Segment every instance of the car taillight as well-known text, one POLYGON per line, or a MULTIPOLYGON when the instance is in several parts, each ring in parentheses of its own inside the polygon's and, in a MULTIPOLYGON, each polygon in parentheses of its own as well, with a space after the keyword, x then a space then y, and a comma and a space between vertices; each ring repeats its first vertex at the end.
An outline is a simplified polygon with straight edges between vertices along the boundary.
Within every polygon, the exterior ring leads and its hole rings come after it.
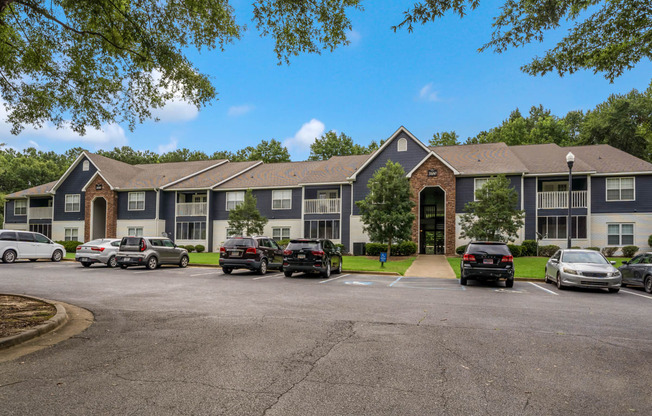
POLYGON ((249 247, 248 249, 247 247, 246 253, 249 254, 249 253, 253 254, 257 254, 257 251, 255 247, 249 247))
POLYGON ((140 251, 142 252, 146 250, 147 248, 147 247, 146 243, 144 239, 141 240, 141 244, 140 251))
POLYGON ((220 253, 226 253, 226 248, 224 247, 220 247, 220 253))
POLYGON ((77 250, 81 250, 82 247, 81 246, 77 246, 76 249, 77 250))
POLYGON ((474 255, 472 254, 464 254, 463 259, 463 261, 470 261, 475 262, 476 260, 474 255))
POLYGON ((312 255, 317 257, 321 257, 325 254, 324 251, 311 251, 312 255))
POLYGON ((91 250, 94 251, 98 251, 103 252, 105 248, 103 247, 91 247, 91 250))
POLYGON ((283 255, 289 256, 287 255, 292 255, 293 252, 290 250, 285 250, 283 251, 283 255))
POLYGON ((501 260, 501 262, 513 262, 513 256, 511 255, 507 255, 509 256, 503 256, 501 260))

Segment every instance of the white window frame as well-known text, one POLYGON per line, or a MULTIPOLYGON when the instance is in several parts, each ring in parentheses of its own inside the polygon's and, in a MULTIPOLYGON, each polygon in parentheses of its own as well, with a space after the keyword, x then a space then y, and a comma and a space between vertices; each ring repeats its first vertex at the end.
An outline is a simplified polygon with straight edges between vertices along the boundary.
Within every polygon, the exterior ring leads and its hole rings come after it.
POLYGON ((80 212, 81 200, 80 194, 66 194, 65 197, 65 202, 64 211, 67 212, 80 212), (77 209, 75 209, 75 205, 77 205, 77 209), (69 201, 70 198, 73 201, 69 201), (70 204, 70 208, 69 210, 69 206, 70 204), (77 201, 73 200, 76 199, 77 201))
POLYGON ((635 241, 635 223, 607 223, 607 246, 621 246, 634 245, 635 241), (624 224, 632 227, 632 234, 623 234, 623 228, 624 224), (614 225, 618 226, 618 234, 609 234, 609 226, 614 226, 614 225), (609 237, 614 235, 618 235, 618 243, 614 244, 609 244, 609 237), (623 235, 631 235, 632 239, 631 243, 623 243, 623 235))
POLYGON ((15 200, 14 203, 14 216, 26 216, 27 214, 27 200, 21 199, 23 200, 15 200), (21 211, 24 210, 24 213, 17 212, 19 207, 21 211), (18 206, 19 201, 21 203, 21 207, 18 206))
POLYGON ((90 162, 88 160, 84 160, 82 164, 82 170, 85 171, 89 171, 90 166, 90 162))
POLYGON ((245 193, 244 191, 233 191, 231 192, 226 192, 226 196, 225 209, 227 211, 231 211, 229 210, 233 209, 242 203, 244 203, 244 199, 245 193), (230 206, 229 208, 229 203, 233 203, 231 208, 230 206))
POLYGON ((280 226, 276 227, 272 227, 272 239, 276 241, 290 239, 291 233, 291 227, 287 226, 280 226), (284 236, 284 231, 287 230, 287 236, 284 236), (279 233, 278 237, 275 235, 278 230, 278 234, 279 233))
POLYGON ((144 191, 140 191, 136 192, 128 192, 128 211, 145 211, 145 204, 146 196, 144 191), (140 203, 142 203, 142 207, 138 207, 140 203), (132 203, 135 205, 132 207, 132 203))
POLYGON ((283 189, 279 190, 272 190, 272 210, 288 210, 292 209, 292 189, 283 189), (280 206, 275 207, 275 202, 277 202, 280 201, 280 206), (288 202, 287 206, 283 206, 284 201, 288 202), (289 197, 285 197, 286 192, 289 197), (281 193, 281 197, 276 196, 281 193))
POLYGON ((617 177, 615 178, 606 178, 605 185, 605 200, 608 202, 631 201, 636 201, 636 182, 635 177, 617 177), (623 179, 632 179, 632 188, 633 199, 622 199, 622 193, 623 189, 622 184, 623 179), (609 184, 610 180, 611 182, 618 181, 618 185, 619 197, 616 199, 609 199, 609 184))
POLYGON ((127 228, 127 235, 130 236, 139 237, 143 237, 143 227, 141 226, 131 226, 127 228))
POLYGON ((477 196, 477 190, 483 186, 483 185, 478 186, 478 181, 484 182, 484 183, 488 182, 491 178, 492 177, 483 177, 479 178, 474 178, 474 191, 473 189, 474 197, 474 201, 478 201, 477 196))
POLYGON ((397 152, 403 152, 407 151, 407 139, 405 138, 400 138, 397 142, 397 152))
POLYGON ((79 238, 79 229, 76 227, 72 227, 70 228, 64 228, 64 241, 80 241, 79 238))

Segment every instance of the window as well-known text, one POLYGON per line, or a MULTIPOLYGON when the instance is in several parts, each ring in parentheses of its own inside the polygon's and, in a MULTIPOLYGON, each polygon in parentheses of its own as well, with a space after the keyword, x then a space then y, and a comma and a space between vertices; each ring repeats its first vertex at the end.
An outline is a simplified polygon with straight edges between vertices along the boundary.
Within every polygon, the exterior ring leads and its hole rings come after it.
POLYGON ((27 200, 15 200, 14 205, 14 215, 17 216, 22 216, 27 215, 27 200))
POLYGON ((200 222, 181 222, 177 223, 177 231, 176 236, 177 240, 202 240, 206 239, 206 221, 200 222))
POLYGON ((35 241, 34 234, 29 232, 17 232, 18 237, 18 241, 29 242, 33 242, 35 241))
MULTIPOLYGON (((547 217, 538 217, 538 232, 548 239, 567 239, 567 216, 549 216, 547 217)), ((571 226, 571 238, 583 239, 587 238, 587 225, 586 216, 573 216, 571 226)))
POLYGON ((40 243, 49 244, 51 243, 49 239, 43 235, 38 233, 34 233, 36 234, 33 234, 36 241, 36 242, 40 243))
POLYGON ((67 241, 80 241, 78 235, 78 228, 65 228, 64 233, 64 240, 67 241))
POLYGON ((17 241, 17 237, 16 232, 10 231, 6 231, 1 233, 0 234, 0 241, 17 241))
POLYGON ((165 239, 161 241, 164 247, 174 248, 175 246, 173 242, 169 239, 165 239))
POLYGON ((30 231, 40 233, 44 235, 49 238, 51 238, 51 224, 30 224, 30 231))
POLYGON ((407 151, 407 140, 404 138, 400 138, 397 143, 397 150, 398 152, 402 152, 407 151))
POLYGON ((280 240, 285 240, 290 239, 290 227, 273 227, 272 230, 272 238, 277 241, 280 240))
POLYGON ((619 246, 634 245, 634 224, 628 224, 608 224, 607 226, 608 230, 607 235, 607 244, 610 246, 619 246))
POLYGON ((79 212, 80 210, 80 195, 78 194, 66 194, 65 197, 65 212, 79 212))
POLYGON ((82 166, 83 171, 88 171, 89 169, 90 164, 88 160, 84 160, 82 166))
POLYGON ((292 195, 292 190, 272 190, 272 209, 291 209, 292 195))
POLYGON ((340 239, 340 220, 315 220, 313 221, 305 221, 305 232, 304 234, 306 238, 315 238, 340 239))
POLYGON ((244 197, 245 193, 242 191, 238 191, 240 192, 227 192, 226 197, 226 210, 228 211, 232 209, 233 209, 239 205, 244 202, 244 197))
POLYGON ((142 237, 143 235, 143 227, 128 227, 127 235, 130 236, 138 237, 142 237))
POLYGON ((634 188, 635 184, 634 177, 626 177, 622 178, 607 178, 606 183, 606 201, 634 201, 635 197, 634 188))
POLYGON ((128 192, 128 211, 141 211, 145 209, 145 192, 128 192))
POLYGON ((491 178, 475 178, 474 181, 474 200, 478 201, 477 200, 477 191, 481 189, 489 180, 491 178))

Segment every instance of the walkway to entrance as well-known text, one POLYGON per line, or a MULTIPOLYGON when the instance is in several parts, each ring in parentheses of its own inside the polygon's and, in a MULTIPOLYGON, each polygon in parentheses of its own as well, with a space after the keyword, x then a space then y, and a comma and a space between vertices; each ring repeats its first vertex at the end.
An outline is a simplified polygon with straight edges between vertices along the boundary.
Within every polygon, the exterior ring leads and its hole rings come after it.
POLYGON ((405 274, 406 277, 423 277, 444 278, 455 279, 456 276, 449 263, 444 255, 419 255, 408 269, 405 274))

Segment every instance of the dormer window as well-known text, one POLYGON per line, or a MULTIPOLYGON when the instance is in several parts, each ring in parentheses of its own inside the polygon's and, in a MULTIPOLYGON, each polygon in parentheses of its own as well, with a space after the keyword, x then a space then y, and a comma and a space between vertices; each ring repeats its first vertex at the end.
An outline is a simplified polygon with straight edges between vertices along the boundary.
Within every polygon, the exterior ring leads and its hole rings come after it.
POLYGON ((407 140, 404 138, 400 138, 398 141, 397 146, 397 150, 398 152, 402 152, 407 151, 407 140))
POLYGON ((82 165, 83 169, 83 171, 87 171, 89 170, 89 166, 90 164, 88 160, 84 160, 82 165))

